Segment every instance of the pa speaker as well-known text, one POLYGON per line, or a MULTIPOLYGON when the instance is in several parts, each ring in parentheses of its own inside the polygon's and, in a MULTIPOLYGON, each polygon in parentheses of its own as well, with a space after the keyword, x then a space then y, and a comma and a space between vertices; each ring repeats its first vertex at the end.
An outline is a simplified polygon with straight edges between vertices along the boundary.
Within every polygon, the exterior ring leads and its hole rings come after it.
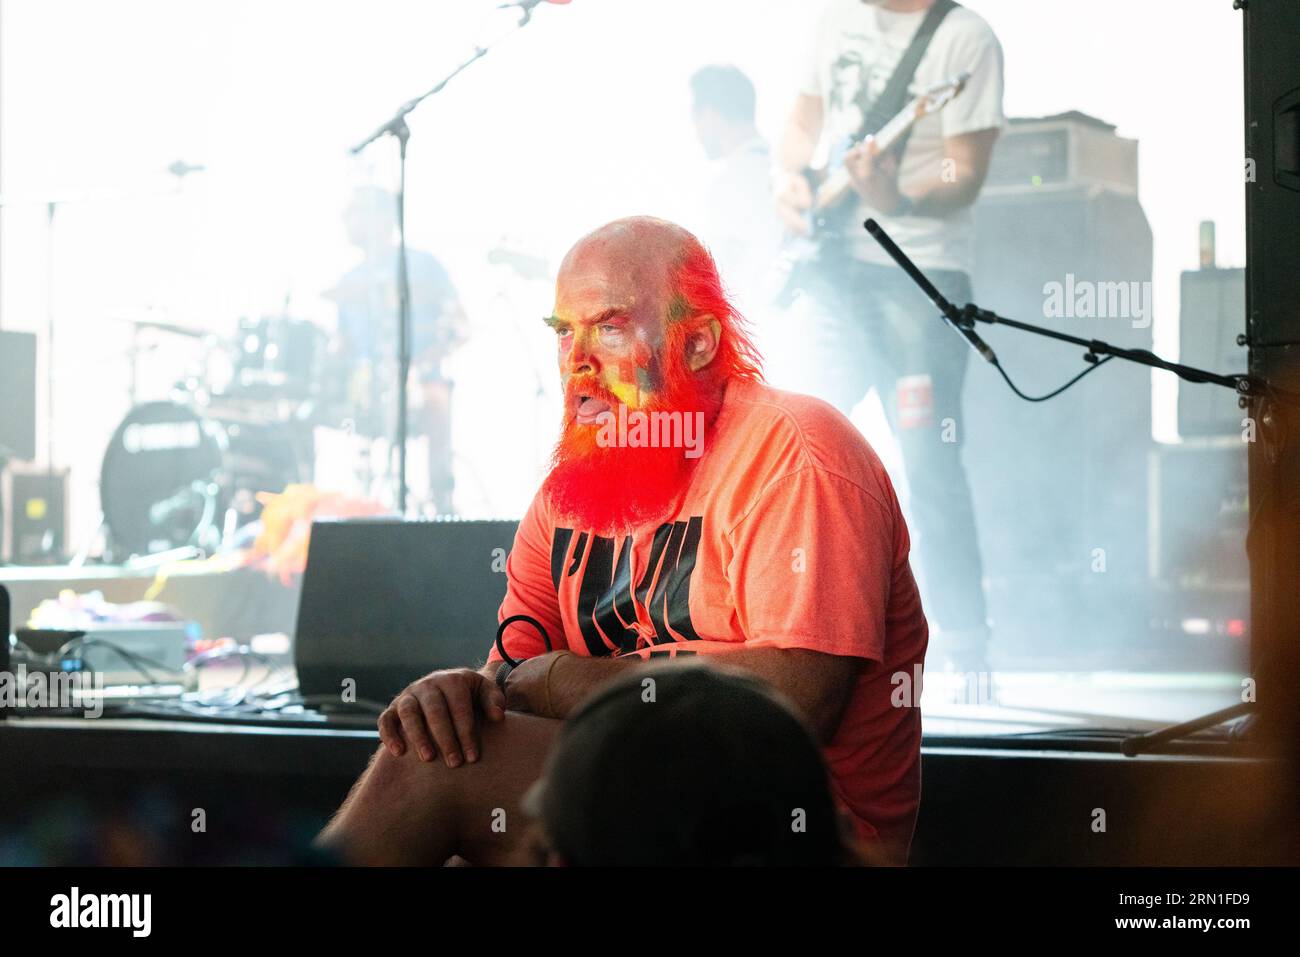
MULTIPOLYGON (((1150 370, 1114 359, 1056 398, 1033 404, 1015 396, 992 367, 973 361, 965 385, 965 458, 978 522, 996 647, 1053 654, 1065 649, 1051 646, 1067 635, 1091 641, 1117 633, 1120 624, 1131 626, 1135 610, 1130 598, 1141 593, 1146 571, 1146 461, 1151 442, 1150 370), (1094 622, 1099 635, 1080 635, 1084 622, 1094 622)), ((1151 347, 1152 233, 1135 195, 1090 185, 1050 189, 1001 190, 980 200, 975 207, 976 265, 973 280, 975 302, 1001 316, 1133 349, 1151 347)), ((1002 326, 979 326, 1017 387, 1032 396, 1049 392, 1086 368, 1083 348, 1002 326)))
POLYGON ((1248 540, 1252 596, 1252 655, 1264 734, 1287 742, 1293 758, 1300 762, 1300 695, 1300 648, 1295 639, 1300 620, 1300 591, 1294 581, 1300 563, 1300 382, 1300 248, 1295 229, 1300 220, 1300 61, 1295 42, 1300 33, 1300 4, 1290 0, 1252 0, 1244 5, 1246 254, 1246 304, 1250 375, 1272 391, 1252 399, 1248 412, 1257 429, 1249 450, 1251 528, 1248 540))
POLYGON ((359 698, 386 703, 410 683, 435 669, 482 666, 494 641, 498 611, 506 592, 505 563, 518 526, 514 521, 411 521, 359 519, 313 523, 295 633, 295 663, 303 695, 337 696, 349 686, 359 698))

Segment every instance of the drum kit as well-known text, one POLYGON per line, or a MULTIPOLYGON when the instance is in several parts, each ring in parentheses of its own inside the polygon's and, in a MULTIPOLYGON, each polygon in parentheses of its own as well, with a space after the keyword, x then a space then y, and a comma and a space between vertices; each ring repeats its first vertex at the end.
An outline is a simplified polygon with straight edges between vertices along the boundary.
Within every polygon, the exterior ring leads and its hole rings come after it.
POLYGON ((311 322, 283 317, 241 319, 233 337, 225 338, 172 323, 133 318, 125 320, 133 325, 131 409, 113 434, 101 464, 100 490, 108 556, 114 560, 178 549, 189 549, 209 553, 232 543, 260 511, 256 492, 281 492, 287 484, 311 480, 314 426, 341 416, 339 361, 323 332, 311 322), (145 330, 199 342, 197 356, 163 400, 137 402, 138 333, 145 330))
MULTIPOLYGON (((131 326, 129 411, 114 431, 101 463, 100 488, 106 560, 115 561, 179 550, 207 554, 243 543, 260 513, 259 492, 280 492, 291 483, 311 481, 363 498, 387 500, 393 483, 396 409, 395 370, 382 361, 351 354, 341 339, 333 339, 314 323, 284 315, 240 319, 230 336, 158 319, 153 313, 117 317, 131 326), (141 389, 138 373, 141 355, 165 340, 194 343, 181 375, 167 388, 141 389)), ((551 274, 543 259, 503 246, 492 250, 488 259, 531 283, 551 274)), ((429 459, 432 438, 423 434, 410 440, 416 462, 429 459)), ((439 352, 454 348, 455 335, 441 328, 436 337, 439 352)), ((427 400, 413 382, 408 397, 416 409, 427 400)), ((415 507, 443 512, 434 499, 424 498, 415 507)), ((427 474, 416 487, 431 485, 427 474)))

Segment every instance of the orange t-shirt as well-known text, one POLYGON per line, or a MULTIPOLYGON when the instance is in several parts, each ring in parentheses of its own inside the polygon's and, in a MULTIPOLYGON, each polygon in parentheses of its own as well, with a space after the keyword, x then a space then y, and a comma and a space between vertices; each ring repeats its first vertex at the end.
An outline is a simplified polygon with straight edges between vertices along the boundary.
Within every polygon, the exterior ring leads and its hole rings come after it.
MULTIPOLYGON (((554 519, 540 492, 520 524, 507 564, 507 593, 497 621, 516 614, 530 614, 545 626, 555 646, 579 655, 655 657, 686 653, 718 653, 743 648, 797 648, 868 660, 856 681, 837 733, 824 749, 836 797, 855 819, 861 838, 877 841, 890 859, 905 860, 919 803, 921 718, 917 683, 928 640, 927 624, 909 562, 909 535, 890 480, 874 451, 849 420, 827 403, 744 380, 730 382, 714 424, 704 430, 702 454, 673 520, 647 525, 614 541, 554 519)), ((531 657, 545 651, 535 628, 518 622, 502 638, 512 658, 531 657)))

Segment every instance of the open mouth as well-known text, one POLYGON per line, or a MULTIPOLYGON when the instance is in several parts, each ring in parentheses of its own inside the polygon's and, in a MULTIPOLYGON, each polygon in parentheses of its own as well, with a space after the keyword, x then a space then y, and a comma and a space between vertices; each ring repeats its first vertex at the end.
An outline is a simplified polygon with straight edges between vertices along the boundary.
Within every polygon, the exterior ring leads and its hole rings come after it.
POLYGON ((579 395, 576 409, 576 421, 581 424, 595 424, 598 416, 604 412, 611 411, 610 403, 595 397, 586 395, 579 395))

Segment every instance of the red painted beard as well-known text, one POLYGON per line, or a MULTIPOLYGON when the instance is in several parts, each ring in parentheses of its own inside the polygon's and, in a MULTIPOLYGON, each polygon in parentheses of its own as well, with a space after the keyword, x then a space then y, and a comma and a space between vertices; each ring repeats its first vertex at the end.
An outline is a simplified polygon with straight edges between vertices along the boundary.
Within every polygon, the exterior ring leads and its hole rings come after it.
MULTIPOLYGON (((611 535, 657 519, 668 520, 701 458, 686 456, 686 448, 601 444, 598 439, 605 415, 596 423, 579 422, 577 416, 581 396, 605 403, 609 413, 617 417, 620 402, 592 376, 574 377, 567 382, 562 433, 552 456, 552 468, 543 484, 543 492, 554 513, 593 533, 611 535)), ((721 403, 721 390, 712 372, 694 373, 678 358, 676 368, 665 370, 662 386, 636 412, 681 412, 683 417, 700 412, 706 428, 712 425, 721 403)), ((680 355, 679 350, 665 349, 669 355, 680 355)))

